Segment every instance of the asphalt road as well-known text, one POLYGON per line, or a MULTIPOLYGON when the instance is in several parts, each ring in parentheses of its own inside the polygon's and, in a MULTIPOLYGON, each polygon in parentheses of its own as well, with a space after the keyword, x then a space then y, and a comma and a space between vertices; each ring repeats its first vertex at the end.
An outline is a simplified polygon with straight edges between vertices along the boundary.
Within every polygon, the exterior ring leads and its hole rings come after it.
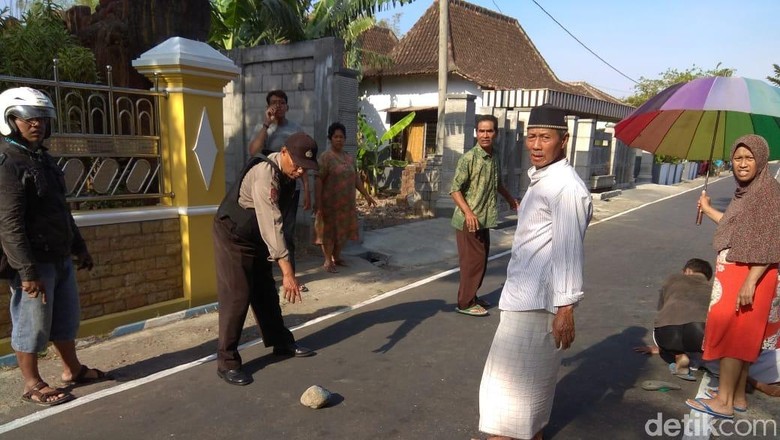
MULTIPOLYGON (((247 387, 229 386, 217 378, 213 361, 99 399, 80 398, 81 404, 5 433, 3 438, 14 439, 337 439, 467 439, 478 436, 478 390, 482 369, 500 314, 495 307, 488 318, 467 317, 454 312, 458 277, 454 274, 296 331, 300 344, 318 349, 318 356, 301 359, 284 359, 270 355, 270 350, 257 345, 242 352, 246 367, 256 381, 247 387), (318 410, 306 409, 298 401, 303 390, 316 383, 335 393, 332 406, 318 410)), ((682 402, 696 394, 697 384, 678 381, 684 389, 667 393, 643 391, 639 386, 646 379, 674 380, 661 360, 633 353, 631 347, 651 343, 650 334, 660 282, 670 273, 679 271, 687 258, 715 259, 710 244, 715 225, 708 221, 698 227, 694 225, 697 191, 692 191, 590 227, 586 241, 586 299, 576 310, 577 340, 565 357, 556 394, 552 420, 544 435, 549 439, 646 439, 645 424, 651 417, 680 418, 689 412, 682 402)), ((488 300, 497 304, 508 256, 491 262, 482 290, 488 300)), ((724 209, 735 186, 729 178, 710 186, 713 201, 724 209)), ((753 396, 751 413, 780 419, 777 407, 762 396, 753 396)))

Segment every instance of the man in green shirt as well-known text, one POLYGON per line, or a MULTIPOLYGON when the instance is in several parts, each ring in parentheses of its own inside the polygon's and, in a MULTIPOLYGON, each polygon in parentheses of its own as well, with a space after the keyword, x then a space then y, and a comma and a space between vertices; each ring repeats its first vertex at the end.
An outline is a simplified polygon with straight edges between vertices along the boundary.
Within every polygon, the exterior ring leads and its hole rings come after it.
POLYGON ((456 240, 459 254, 460 278, 457 312, 474 316, 487 316, 486 307, 490 307, 488 302, 477 298, 477 292, 481 285, 485 274, 490 245, 489 228, 496 227, 498 213, 496 191, 502 195, 513 210, 517 211, 518 203, 501 183, 500 163, 498 157, 494 155, 494 144, 497 134, 497 117, 490 115, 481 115, 477 117, 477 145, 462 156, 459 160, 450 193, 456 205, 451 224, 456 230, 456 240))

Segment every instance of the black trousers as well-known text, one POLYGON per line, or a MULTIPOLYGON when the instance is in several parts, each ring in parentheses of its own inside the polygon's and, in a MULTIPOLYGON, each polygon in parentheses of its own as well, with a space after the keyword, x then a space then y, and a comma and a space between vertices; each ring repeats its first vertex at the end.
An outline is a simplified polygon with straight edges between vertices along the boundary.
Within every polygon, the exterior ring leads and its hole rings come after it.
POLYGON ((272 264, 268 259, 269 254, 267 248, 260 238, 257 242, 249 242, 231 233, 233 223, 228 218, 214 221, 213 229, 219 312, 219 330, 217 360, 219 369, 236 369, 241 367, 242 363, 238 348, 243 327, 250 305, 260 329, 265 347, 295 343, 294 337, 284 324, 279 303, 279 296, 272 273, 272 264))
POLYGON ((687 353, 701 353, 704 336, 704 330, 705 324, 702 322, 694 322, 681 325, 674 325, 654 328, 654 339, 659 348, 659 353, 661 357, 665 362, 670 363, 675 362, 675 355, 687 353))

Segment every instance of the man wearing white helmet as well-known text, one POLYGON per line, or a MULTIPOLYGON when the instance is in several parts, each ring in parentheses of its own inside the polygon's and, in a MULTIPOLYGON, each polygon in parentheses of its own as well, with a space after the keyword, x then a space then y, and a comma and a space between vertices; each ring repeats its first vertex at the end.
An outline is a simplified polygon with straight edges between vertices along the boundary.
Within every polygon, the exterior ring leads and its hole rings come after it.
POLYGON ((57 116, 49 97, 37 90, 21 86, 0 93, 0 243, 2 250, 0 261, 0 276, 8 280, 11 290, 10 308, 13 327, 11 341, 24 381, 23 400, 46 406, 63 403, 74 398, 69 392, 49 386, 41 377, 38 369, 37 356, 52 341, 64 365, 61 381, 68 384, 82 384, 107 378, 107 373, 81 365, 76 355, 75 340, 80 320, 79 298, 71 255, 75 255, 78 268, 92 269, 93 262, 66 203, 64 178, 61 171, 43 145, 43 141, 51 135, 51 120, 57 116))

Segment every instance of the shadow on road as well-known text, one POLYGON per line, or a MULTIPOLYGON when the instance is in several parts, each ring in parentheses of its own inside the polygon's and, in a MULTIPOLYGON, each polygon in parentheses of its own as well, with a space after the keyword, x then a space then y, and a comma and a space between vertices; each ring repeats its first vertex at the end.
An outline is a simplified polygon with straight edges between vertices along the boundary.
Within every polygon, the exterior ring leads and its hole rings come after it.
POLYGON ((648 356, 626 356, 627 348, 644 345, 643 339, 647 333, 647 329, 635 325, 607 338, 585 350, 572 356, 563 359, 563 365, 567 366, 576 365, 576 369, 565 376, 557 385, 550 425, 545 430, 545 437, 552 437, 576 419, 590 419, 593 414, 603 413, 614 414, 625 414, 614 409, 623 404, 623 397, 626 390, 634 387, 643 366, 647 362, 648 356), (590 417, 582 417, 590 412, 590 417))
POLYGON ((378 324, 400 322, 392 333, 387 336, 387 342, 381 346, 374 349, 374 353, 385 353, 390 350, 411 331, 425 320, 434 316, 439 312, 450 311, 455 306, 449 306, 444 300, 425 300, 421 301, 403 303, 360 313, 341 320, 317 332, 303 338, 300 342, 304 345, 317 349, 321 349, 338 343, 346 339, 359 334, 365 330, 378 324))
MULTIPOLYGON (((187 349, 164 353, 158 356, 123 366, 110 372, 116 382, 127 382, 148 376, 152 374, 206 357, 215 353, 218 340, 214 338, 187 349)), ((286 325, 290 327, 344 308, 346 306, 331 306, 306 314, 291 314, 284 317, 286 325)), ((247 368, 253 368, 252 372, 256 372, 264 367, 284 358, 270 355, 262 356, 256 359, 244 359, 247 368), (255 361, 260 362, 255 365, 255 361)), ((241 343, 251 342, 261 337, 258 327, 250 310, 249 318, 253 324, 242 331, 241 343)))

